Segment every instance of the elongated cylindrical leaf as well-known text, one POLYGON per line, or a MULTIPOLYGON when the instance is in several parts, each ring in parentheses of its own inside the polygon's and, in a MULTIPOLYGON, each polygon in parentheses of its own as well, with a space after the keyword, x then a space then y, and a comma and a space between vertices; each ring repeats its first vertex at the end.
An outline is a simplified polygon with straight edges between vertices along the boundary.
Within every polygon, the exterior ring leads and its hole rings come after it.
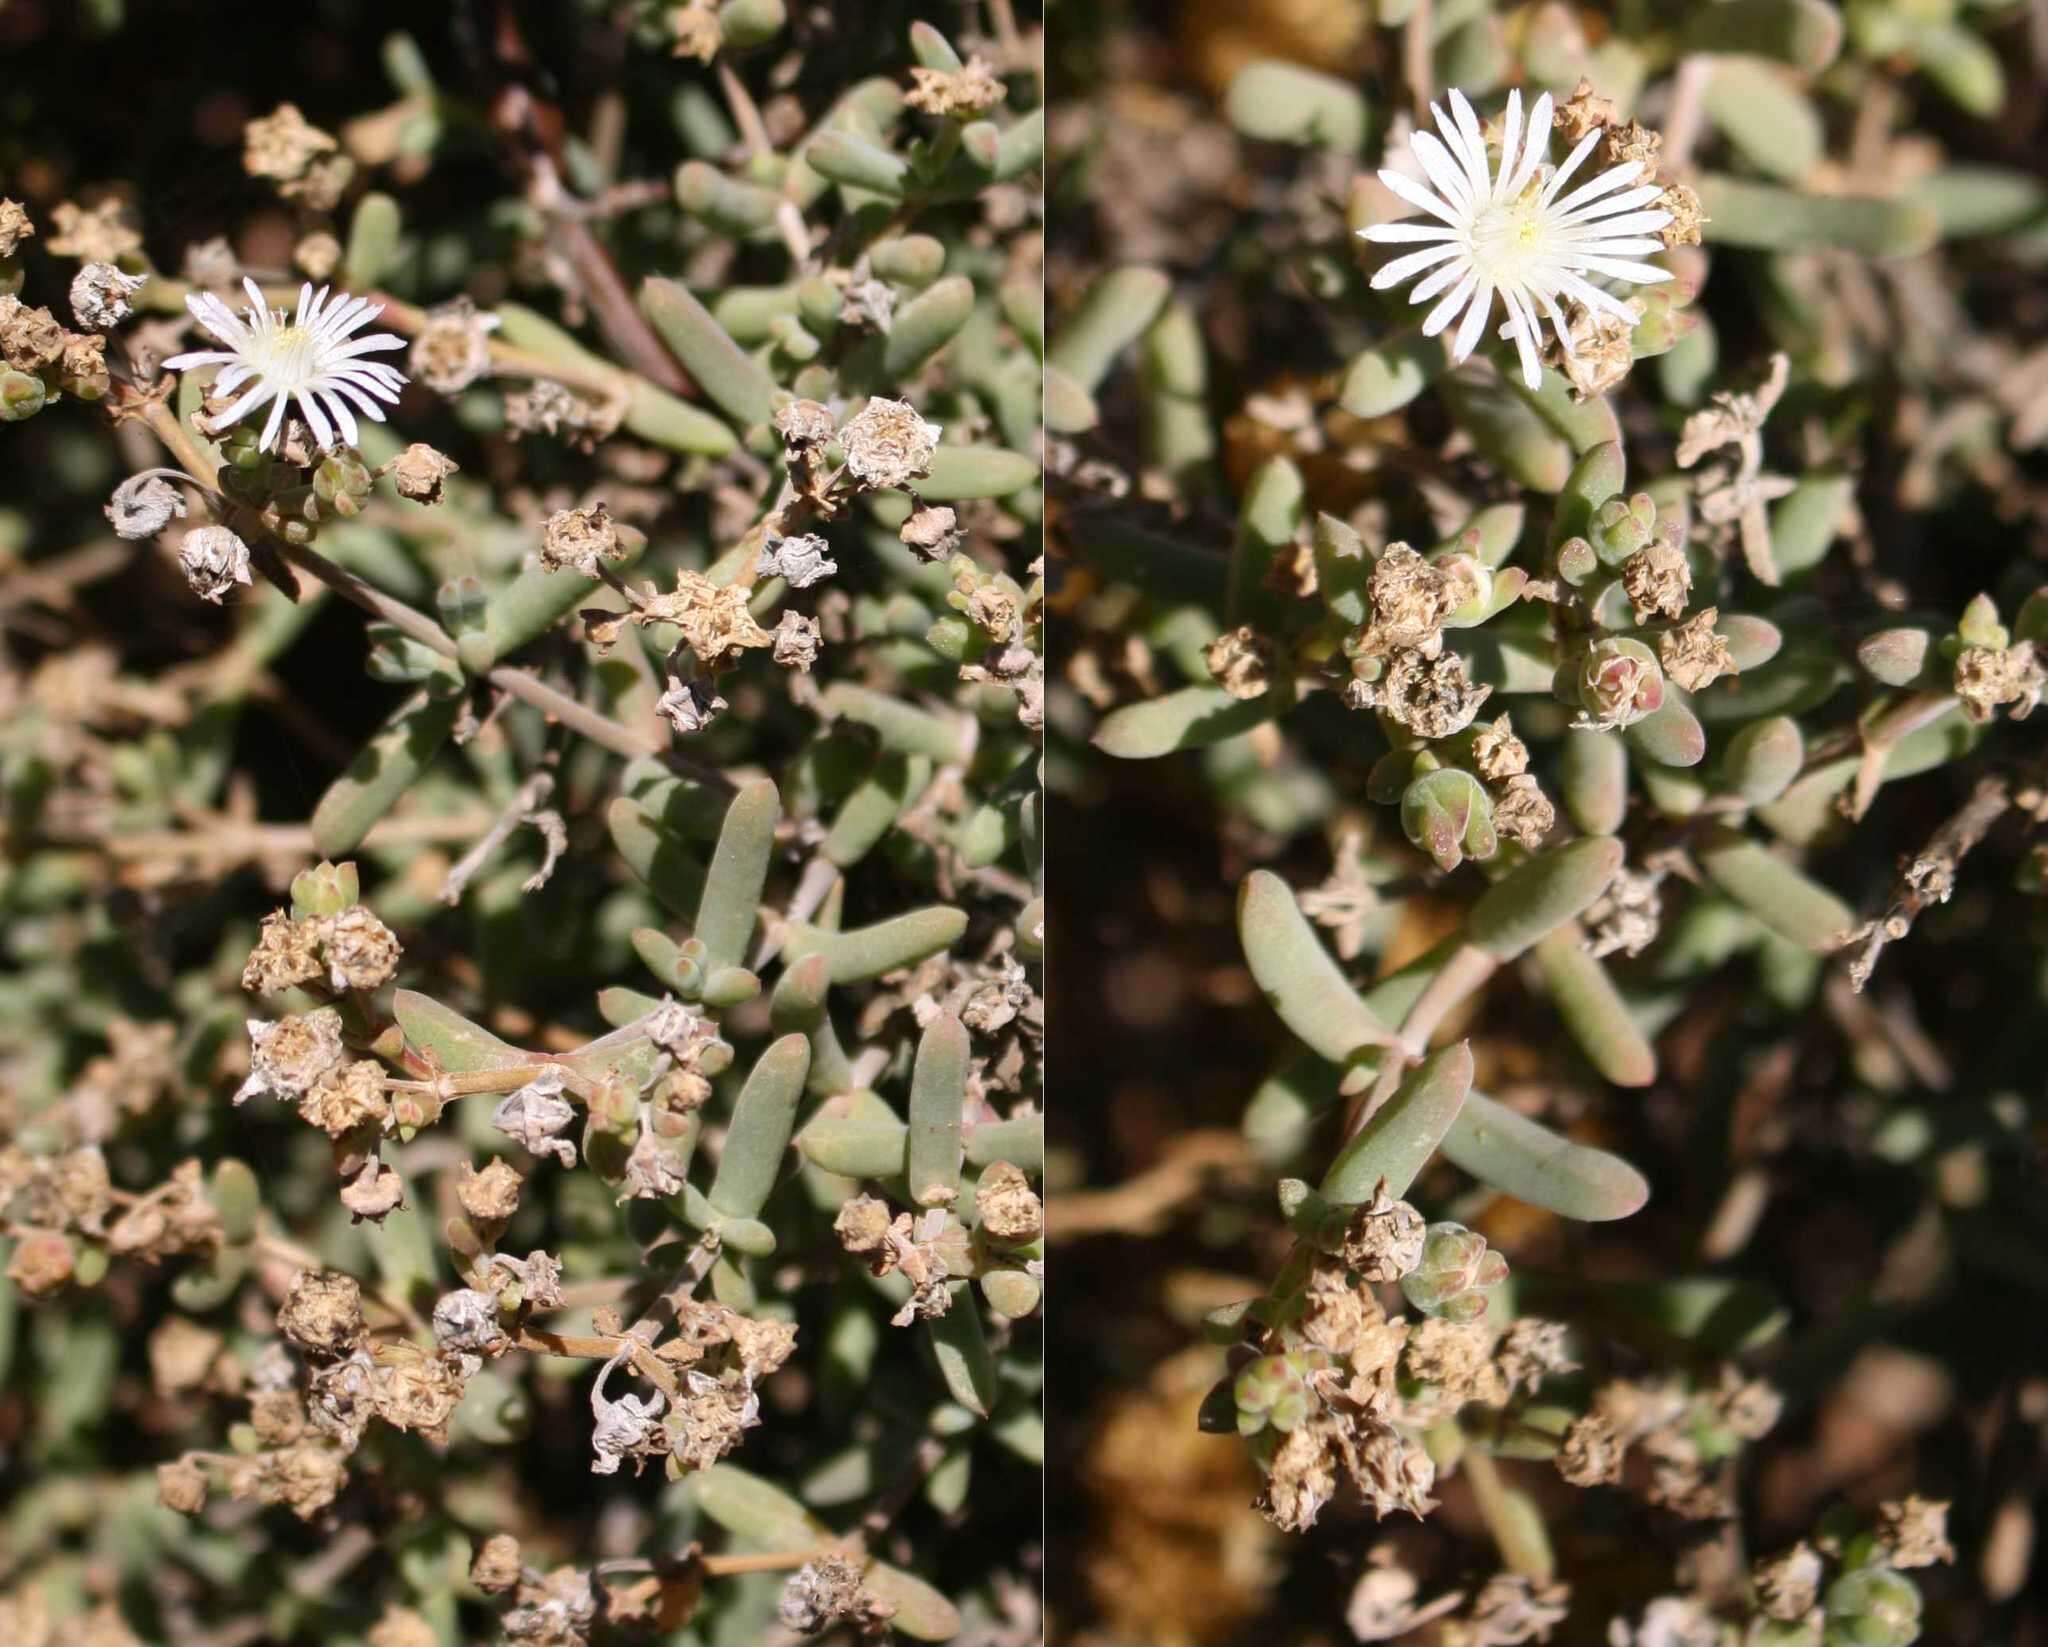
POLYGON ((1821 952, 1832 950, 1839 939, 1857 924, 1854 913, 1830 892, 1764 846, 1732 830, 1721 830, 1708 837, 1696 850, 1697 862, 1716 886, 1773 931, 1793 943, 1821 952))
POLYGON ((1625 859, 1623 843, 1610 837, 1594 837, 1565 844, 1523 864, 1489 889, 1472 909, 1467 925, 1468 940, 1503 962, 1515 958, 1565 922, 1574 919, 1603 892, 1625 859))
POLYGON ((1653 713, 1627 726, 1622 735, 1633 752, 1662 766, 1682 769, 1697 765, 1704 756, 1706 747, 1705 733, 1698 719, 1674 694, 1667 692, 1664 702, 1653 713))
POLYGON ((902 753, 923 755, 943 765, 963 760, 966 748, 960 723, 877 691, 843 682, 830 686, 821 697, 821 708, 826 715, 854 721, 872 728, 885 747, 902 753))
POLYGON ((640 306, 663 340, 709 398, 744 428, 765 422, 774 411, 774 385, 763 369, 734 342, 705 307, 679 282, 652 276, 640 288, 640 306))
POLYGON ((1034 1175, 1042 1170, 1044 1154, 1044 1119, 1041 1113, 991 1122, 983 1122, 963 1129, 963 1147, 967 1163, 979 1168, 1002 1160, 1034 1175))
POLYGON ((1302 1040, 1331 1062, 1342 1063, 1361 1047, 1390 1045, 1394 1033, 1370 1011, 1316 936, 1286 882, 1263 869, 1247 876, 1238 899, 1238 931, 1252 975, 1285 1024, 1302 1040))
POLYGON ((1569 1031, 1586 1056, 1607 1080, 1621 1086, 1646 1087, 1656 1076, 1656 1056, 1600 960, 1587 952, 1576 923, 1559 928, 1537 944, 1535 953, 1554 1002, 1569 1031))
POLYGON ((809 1044, 803 1035, 787 1035, 772 1043, 756 1063, 737 1100, 710 1196, 711 1204, 728 1217, 752 1218, 758 1214, 776 1183, 808 1072, 809 1044))
POLYGON ((906 1172, 908 1127, 900 1122, 822 1116, 808 1123, 797 1139, 803 1155, 817 1167, 845 1177, 865 1179, 895 1178, 906 1172))
POLYGON ((1202 747, 1238 735, 1276 717, 1292 700, 1277 688, 1253 699, 1238 699, 1216 686, 1198 684, 1146 701, 1124 706, 1104 717, 1092 741, 1106 753, 1124 759, 1149 759, 1184 749, 1202 747))
POLYGON ((996 1395, 996 1372, 981 1321, 978 1301, 972 1288, 966 1282, 949 1282, 951 1302, 944 1314, 927 1321, 930 1340, 947 1390, 956 1402, 984 1419, 993 1408, 996 1395))
POLYGON ((1320 1186, 1324 1199, 1342 1206, 1368 1202, 1383 1179, 1390 1195, 1401 1198, 1440 1144, 1465 1103, 1474 1071, 1469 1044, 1461 1041, 1426 1058, 1340 1153, 1320 1186))
POLYGON ((1087 391, 1095 391, 1118 354, 1137 340, 1154 321, 1169 295, 1170 283, 1166 275, 1150 268, 1134 267, 1110 270, 1094 281, 1078 308, 1060 328, 1047 353, 1048 363, 1060 369, 1087 391))
POLYGON ((958 1193, 961 1156, 961 1123, 971 1045, 963 1022, 951 1012, 941 1012, 926 1026, 918 1045, 911 1082, 907 1168, 912 1197, 921 1207, 950 1203, 958 1193))
POLYGON ((862 983, 896 968, 912 965, 951 946, 967 928, 966 912, 946 906, 931 906, 862 928, 833 932, 802 922, 789 922, 784 939, 784 958, 793 961, 809 955, 825 956, 836 984, 862 983))
POLYGON ((1444 1154, 1462 1170, 1514 1198, 1579 1221, 1604 1221, 1630 1216, 1647 1201, 1648 1184, 1636 1169, 1616 1155, 1570 1142, 1550 1129, 1475 1091, 1443 1139, 1444 1154))
POLYGON ((1619 733, 1610 731, 1584 730, 1567 733, 1560 751, 1560 787, 1567 811, 1579 828, 1590 834, 1610 835, 1618 832, 1625 818, 1628 801, 1628 750, 1619 733))
POLYGON ((316 848, 324 857, 336 858, 353 851, 421 776, 452 732, 462 704, 461 694, 420 691, 407 698, 323 795, 312 816, 311 829, 316 848))
POLYGON ((705 945, 706 957, 702 964, 707 977, 721 968, 742 966, 756 920, 781 812, 780 798, 775 783, 765 778, 742 783, 728 810, 708 869, 692 935, 705 945))

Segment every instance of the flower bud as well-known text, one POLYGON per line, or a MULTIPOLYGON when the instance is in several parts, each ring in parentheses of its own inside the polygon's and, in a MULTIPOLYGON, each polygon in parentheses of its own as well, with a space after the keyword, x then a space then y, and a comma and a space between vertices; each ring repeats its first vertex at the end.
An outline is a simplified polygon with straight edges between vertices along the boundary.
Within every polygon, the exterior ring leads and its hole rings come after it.
POLYGON ((289 886, 295 913, 303 918, 316 918, 335 915, 356 903, 359 896, 359 876, 354 862, 345 862, 339 865, 325 861, 296 875, 289 886))
POLYGON ((1581 661, 1577 681, 1578 702, 1600 727, 1610 729, 1628 725, 1656 711, 1664 703, 1664 678, 1654 653, 1642 643, 1631 639, 1610 638, 1592 645, 1581 661))
POLYGON ((369 496, 371 488, 371 471, 353 451, 343 449, 326 456, 316 469, 312 481, 313 493, 339 517, 350 518, 358 514, 369 496))
POLYGON ((1846 1573, 1828 1589, 1825 1605, 1826 1625, 1824 1640, 1827 1647, 1908 1647, 1920 1634, 1921 1596, 1913 1582, 1890 1568, 1872 1566, 1846 1573))
POLYGON ((10 369, 0 371, 0 422, 19 422, 33 416, 42 409, 47 397, 46 386, 39 376, 10 369))
POLYGON ((1619 498, 1610 499, 1594 511, 1588 534, 1593 549, 1604 565, 1617 566, 1647 546, 1652 539, 1656 521, 1656 503, 1646 494, 1639 493, 1625 501, 1619 498))
POLYGON ((1307 1381, 1310 1374, 1331 1365, 1327 1352, 1306 1346, 1295 1350, 1263 1356, 1248 1363, 1237 1374, 1233 1387, 1239 1433, 1253 1435, 1268 1427, 1281 1431, 1294 1431, 1311 1416, 1319 1400, 1307 1381))
POLYGON ((1452 553, 1435 560, 1434 566, 1449 578, 1456 602, 1444 618, 1445 627, 1463 628, 1478 624, 1489 614, 1494 594, 1494 572, 1472 554, 1452 553))
POLYGON ((1963 646, 1985 647, 1995 650, 2004 650, 2010 643, 2010 634, 1999 618, 1997 607, 1988 595, 1980 593, 1968 603, 1958 624, 1957 635, 1963 646))
POLYGON ((1489 1248, 1483 1235, 1450 1221, 1429 1225, 1419 1265, 1400 1282, 1409 1302, 1424 1313, 1454 1321, 1469 1321, 1485 1313, 1489 1293, 1507 1279, 1508 1267, 1503 1255, 1489 1248))
POLYGON ((1478 781, 1462 769, 1446 768, 1420 776, 1408 785, 1401 798, 1401 823, 1411 843, 1428 852, 1442 870, 1454 870, 1467 856, 1481 860, 1492 857, 1497 845, 1490 799, 1478 781))

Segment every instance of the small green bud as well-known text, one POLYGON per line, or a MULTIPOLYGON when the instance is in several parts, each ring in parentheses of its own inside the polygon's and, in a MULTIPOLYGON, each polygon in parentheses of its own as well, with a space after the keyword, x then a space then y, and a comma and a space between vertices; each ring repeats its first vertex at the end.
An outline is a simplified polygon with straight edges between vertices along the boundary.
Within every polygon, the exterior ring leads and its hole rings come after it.
POLYGON ((1239 1433, 1250 1436, 1268 1428, 1288 1433, 1307 1421, 1320 1402, 1308 1380, 1310 1375, 1331 1365, 1327 1352, 1306 1346, 1289 1351, 1263 1356, 1247 1364, 1238 1373, 1233 1386, 1239 1433))
POLYGON ((342 449, 326 456, 316 468, 312 481, 312 492, 338 516, 350 518, 358 514, 369 496, 372 483, 371 471, 352 450, 342 449))
POLYGON ((2010 643, 2010 633, 2000 621, 1997 607, 1988 595, 1981 593, 1972 599, 1966 608, 1958 625, 1957 634, 1963 645, 2004 651, 2010 643))
POLYGON ((1652 539, 1656 522, 1655 502, 1648 494, 1638 493, 1626 500, 1611 498, 1594 511, 1588 534, 1593 549, 1604 565, 1617 566, 1647 546, 1652 539))
POLYGON ((359 877, 356 865, 351 861, 337 865, 323 860, 320 864, 296 875, 289 886, 295 914, 301 918, 316 918, 338 914, 359 900, 359 877))
POLYGON ((1610 637, 1589 648, 1580 665, 1577 680, 1577 700, 1599 726, 1609 729, 1629 725, 1658 710, 1665 700, 1664 676, 1655 654, 1640 641, 1610 637))
POLYGON ((1823 1647, 1821 1625, 1807 1621, 1786 1621, 1758 1618, 1751 1625, 1750 1632, 1744 1639, 1744 1647, 1823 1647))
POLYGON ((702 1044, 697 1053, 697 1069, 706 1077, 713 1078, 730 1068, 734 1057, 734 1050, 730 1044, 720 1039, 713 1039, 702 1044))
POLYGON ((1410 1304, 1427 1314, 1454 1321, 1469 1321, 1483 1314, 1488 1306, 1487 1294, 1506 1280, 1509 1268, 1502 1254, 1489 1249, 1484 1236, 1452 1221, 1429 1225, 1419 1266, 1400 1282, 1410 1304))
POLYGON ((13 370, 0 371, 0 421, 11 422, 23 421, 39 412, 46 402, 47 391, 41 377, 13 370))
POLYGON ((1825 1647, 1906 1647, 1920 1635, 1921 1596, 1912 1581, 1887 1567, 1867 1567, 1844 1574, 1829 1588, 1825 1602, 1825 1647))
POLYGON ((1491 801, 1477 779, 1461 769, 1449 768, 1418 776, 1401 795, 1401 825, 1411 843, 1430 854, 1439 867, 1447 872, 1457 867, 1467 856, 1480 861, 1491 857, 1497 848, 1491 801))
POLYGON ((437 607, 444 628, 459 641, 466 634, 481 631, 484 625, 485 600, 481 581, 472 574, 443 582, 436 594, 437 607))
POLYGON ((1494 572, 1473 554, 1452 553, 1435 560, 1437 568, 1451 577, 1458 586, 1468 591, 1465 597, 1445 618, 1445 626, 1453 628, 1471 627, 1483 621, 1491 610, 1494 592, 1494 572))

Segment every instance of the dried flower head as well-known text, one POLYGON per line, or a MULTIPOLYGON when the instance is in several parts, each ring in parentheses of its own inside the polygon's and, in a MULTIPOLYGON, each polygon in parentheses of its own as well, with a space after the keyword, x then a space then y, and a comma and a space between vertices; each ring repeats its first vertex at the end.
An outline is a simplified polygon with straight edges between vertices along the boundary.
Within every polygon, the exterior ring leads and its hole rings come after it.
POLYGON ((164 471, 149 470, 131 477, 117 486, 103 512, 120 538, 138 541, 157 535, 174 518, 184 518, 187 509, 183 496, 164 471))
POLYGON ((985 60, 975 56, 955 71, 918 65, 911 70, 914 85, 903 101, 910 107, 932 115, 971 118, 1003 102, 1004 89, 985 60))
POLYGON ((939 426, 925 422, 907 402, 872 396, 841 433, 848 472, 863 489, 906 487, 927 473, 942 432, 939 426))
POLYGON ((796 589, 807 589, 837 571, 837 563, 828 557, 830 547, 824 539, 814 534, 786 537, 770 532, 765 539, 754 568, 756 578, 781 577, 796 589))
POLYGON ((445 454, 424 443, 412 443, 393 461, 391 471, 395 486, 401 496, 423 505, 437 505, 443 500, 443 486, 447 477, 459 471, 459 465, 445 454))
POLYGON ((82 267, 71 283, 69 298, 73 312, 80 325, 93 332, 110 330, 131 313, 129 298, 147 283, 147 277, 126 274, 110 263, 89 262, 82 267))

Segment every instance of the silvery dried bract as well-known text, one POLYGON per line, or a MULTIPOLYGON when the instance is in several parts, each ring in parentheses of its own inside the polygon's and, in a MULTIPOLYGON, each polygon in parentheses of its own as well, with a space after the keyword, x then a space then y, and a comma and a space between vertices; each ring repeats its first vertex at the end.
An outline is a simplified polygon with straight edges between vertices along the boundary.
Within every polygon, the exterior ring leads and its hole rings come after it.
POLYGON ((248 1020, 247 1027, 251 1043, 250 1073, 233 1097, 237 1105, 258 1094, 293 1099, 303 1097, 326 1075, 340 1066, 345 1057, 340 1014, 330 1007, 272 1022, 248 1020))
POLYGON ((129 298, 147 283, 146 277, 127 275, 110 263, 88 262, 73 279, 69 294, 72 310, 80 325, 90 331, 109 331, 131 313, 129 298))
POLYGON ((620 1200, 639 1199, 660 1199, 680 1193, 686 1184, 685 1165, 669 1143, 656 1134, 643 1120, 641 1132, 625 1163, 620 1200))
POLYGON ((523 1261, 504 1254, 494 1254, 491 1259, 492 1269, 506 1271, 520 1289, 522 1305, 530 1309, 544 1311, 563 1307, 560 1261, 543 1251, 535 1249, 523 1261))
POLYGON ((645 1032, 652 1043, 680 1061, 687 1062, 693 1059, 705 1041, 716 1037, 716 1027, 702 1012, 685 1003, 667 999, 645 1022, 645 1032))
POLYGON ((703 731, 729 706, 711 681, 704 679, 682 680, 672 675, 668 677, 667 689, 657 701, 656 709, 679 734, 688 735, 703 731))
POLYGON ((448 1293, 438 1300, 432 1315, 432 1325, 436 1341, 445 1349, 476 1354, 491 1354, 507 1342, 507 1336, 499 1322, 496 1297, 478 1289, 464 1288, 448 1293))
MULTIPOLYGON (((131 541, 145 540, 160 532, 174 518, 181 518, 188 512, 180 490, 160 471, 147 471, 130 478, 117 486, 104 512, 119 537, 131 541)), ((248 582, 245 549, 242 564, 244 575, 239 581, 248 582)))
POLYGON ((248 546, 235 532, 223 526, 204 526, 187 530, 179 544, 180 566, 192 591, 208 602, 219 604, 234 586, 252 584, 248 546))
POLYGON ((576 1166, 576 1149, 572 1140, 559 1136, 574 1122, 575 1109, 560 1096, 566 1081, 560 1069, 552 1067, 502 1099, 492 1113, 492 1125, 535 1155, 553 1155, 567 1169, 576 1166))
POLYGON ((782 577, 795 589, 808 588, 838 571, 837 563, 829 558, 829 546, 823 538, 813 534, 783 537, 771 533, 767 538, 755 565, 755 575, 760 578, 782 577))
POLYGON ((605 1383, 630 1352, 624 1349, 600 1370, 589 1397, 595 1421, 592 1432, 593 1474, 615 1474, 625 1456, 663 1450, 660 1444, 661 1433, 655 1423, 665 1408, 665 1399, 659 1394, 644 1398, 626 1394, 614 1402, 605 1395, 605 1383))

